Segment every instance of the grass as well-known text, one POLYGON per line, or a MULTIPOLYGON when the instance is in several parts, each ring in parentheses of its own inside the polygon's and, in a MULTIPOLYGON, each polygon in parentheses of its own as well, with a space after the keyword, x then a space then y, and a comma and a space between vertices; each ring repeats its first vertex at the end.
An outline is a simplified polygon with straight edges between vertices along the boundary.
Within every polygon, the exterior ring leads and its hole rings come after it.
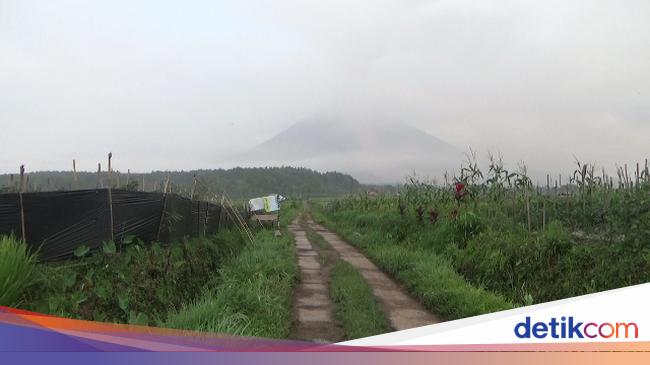
POLYGON ((326 240, 319 234, 310 227, 308 225, 304 225, 305 232, 308 239, 311 243, 315 245, 321 250, 327 250, 331 249, 330 246, 326 240))
POLYGON ((297 200, 288 200, 283 202, 281 206, 279 218, 280 226, 285 227, 293 221, 302 209, 302 202, 297 200))
POLYGON ((376 217, 358 217, 359 221, 355 220, 350 214, 325 214, 322 209, 314 209, 314 219, 343 236, 346 240, 360 249, 379 266, 399 281, 430 310, 439 314, 449 320, 467 317, 512 308, 512 303, 501 295, 473 285, 457 272, 448 259, 418 245, 406 243, 398 245, 392 236, 379 230, 374 224, 376 217))
POLYGON ((390 327, 386 318, 373 294, 371 289, 359 271, 351 265, 343 260, 338 259, 331 271, 331 295, 335 305, 335 314, 339 322, 342 323, 342 328, 344 336, 348 340, 382 334, 390 331, 390 327))
POLYGON ((292 292, 297 273, 296 263, 294 261, 294 248, 291 236, 285 233, 282 237, 275 237, 271 231, 262 231, 258 235, 255 243, 247 246, 237 258, 221 268, 215 285, 209 287, 198 300, 186 305, 180 310, 170 315, 162 326, 180 329, 188 329, 238 335, 274 338, 286 338, 289 334, 292 318, 292 292))
POLYGON ((33 280, 33 273, 35 266, 35 257, 29 253, 26 245, 12 236, 0 236, 0 305, 7 306, 14 306, 18 305, 24 290, 33 280))

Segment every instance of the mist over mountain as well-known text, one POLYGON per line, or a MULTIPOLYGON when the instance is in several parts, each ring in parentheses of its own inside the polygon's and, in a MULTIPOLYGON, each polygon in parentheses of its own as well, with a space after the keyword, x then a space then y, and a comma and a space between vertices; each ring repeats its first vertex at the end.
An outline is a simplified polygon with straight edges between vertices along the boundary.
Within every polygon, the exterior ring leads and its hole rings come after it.
POLYGON ((277 166, 303 166, 323 171, 339 171, 350 174, 363 183, 396 183, 403 182, 406 176, 415 173, 420 177, 441 178, 446 170, 455 170, 463 157, 463 152, 458 148, 420 130, 405 124, 388 122, 372 123, 350 123, 322 119, 299 122, 257 146, 230 158, 230 163, 242 166, 258 166, 262 165, 277 166))

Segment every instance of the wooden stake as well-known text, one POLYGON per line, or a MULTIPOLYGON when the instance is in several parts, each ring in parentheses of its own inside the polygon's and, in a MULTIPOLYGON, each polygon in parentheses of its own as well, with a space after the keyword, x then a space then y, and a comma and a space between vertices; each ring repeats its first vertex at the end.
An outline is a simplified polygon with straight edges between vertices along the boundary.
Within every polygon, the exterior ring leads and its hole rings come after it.
POLYGON ((115 242, 114 241, 114 221, 113 212, 112 197, 112 193, 110 183, 107 188, 108 192, 109 206, 110 219, 111 237, 111 241, 115 242))
POLYGON ((79 184, 78 175, 76 169, 76 161, 77 160, 73 159, 73 179, 75 187, 75 189, 79 189, 79 184))
POLYGON ((108 169, 107 171, 108 181, 107 183, 109 187, 112 186, 112 175, 111 177, 112 171, 112 167, 111 162, 112 156, 112 152, 109 152, 108 155, 108 169))
POLYGON ((96 188, 98 189, 101 187, 103 187, 101 180, 101 175, 100 177, 101 171, 101 163, 98 163, 98 168, 96 177, 97 181, 96 184, 96 188))
POLYGON ((22 192, 18 192, 19 197, 20 211, 22 240, 26 243, 26 231, 25 216, 24 211, 23 196, 22 192))
POLYGON ((223 216, 224 210, 225 192, 223 192, 222 195, 220 202, 220 212, 218 220, 218 226, 217 230, 220 231, 221 229, 223 216))
POLYGON ((19 192, 23 193, 25 186, 24 176, 24 172, 25 170, 24 165, 21 165, 20 168, 20 183, 19 192))
POLYGON ((164 193, 166 194, 168 191, 170 179, 170 175, 168 174, 165 181, 164 188, 164 193))
MULTIPOLYGON (((161 211, 160 219, 159 220, 159 224, 156 237, 156 241, 159 241, 160 239, 161 230, 163 225, 163 220, 165 216, 166 211, 165 211, 167 195, 166 188, 167 190, 167 186, 165 186, 165 190, 163 193, 163 207, 161 211)), ((144 183, 144 174, 143 176, 143 185, 144 183)), ((167 181, 169 181, 169 177, 168 176, 167 181)))

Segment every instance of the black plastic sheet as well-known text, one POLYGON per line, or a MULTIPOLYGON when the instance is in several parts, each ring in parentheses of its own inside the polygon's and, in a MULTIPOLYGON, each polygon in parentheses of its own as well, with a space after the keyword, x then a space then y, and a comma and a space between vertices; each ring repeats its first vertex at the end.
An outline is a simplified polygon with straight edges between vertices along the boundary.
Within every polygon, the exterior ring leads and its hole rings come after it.
MULTIPOLYGON (((26 241, 31 250, 37 252, 41 260, 50 261, 72 257, 75 249, 81 245, 94 249, 100 248, 103 243, 112 239, 120 243, 128 236, 134 236, 145 242, 157 241, 163 243, 182 242, 184 238, 216 234, 227 223, 223 221, 222 207, 204 202, 194 201, 172 194, 136 192, 124 190, 90 189, 84 190, 55 192, 27 193, 22 194, 25 232, 26 241)), ((20 194, 14 193, 0 194, 0 235, 13 234, 18 238, 22 238, 20 194)))
POLYGON ((111 190, 113 209, 113 229, 115 241, 120 242, 127 236, 134 236, 144 241, 148 242, 156 240, 162 212, 164 199, 164 195, 160 193, 154 193, 136 192, 121 190, 111 190))
POLYGON ((160 234, 160 241, 165 243, 182 241, 184 237, 191 236, 195 230, 195 222, 192 213, 192 201, 175 195, 167 195, 165 198, 165 207, 162 216, 160 234))
POLYGON ((222 210, 220 206, 212 204, 209 204, 207 210, 206 224, 206 228, 205 235, 210 236, 218 233, 220 226, 220 222, 222 210))
POLYGON ((0 233, 7 234, 11 234, 21 238, 22 234, 20 212, 20 205, 19 194, 15 193, 8 193, 4 194, 0 194, 0 233))
POLYGON ((110 209, 107 190, 82 190, 80 191, 32 193, 23 194, 23 204, 25 223, 25 234, 27 244, 37 251, 41 259, 48 260, 54 260, 72 256, 75 249, 82 244, 92 249, 101 247, 103 241, 111 240, 110 209))

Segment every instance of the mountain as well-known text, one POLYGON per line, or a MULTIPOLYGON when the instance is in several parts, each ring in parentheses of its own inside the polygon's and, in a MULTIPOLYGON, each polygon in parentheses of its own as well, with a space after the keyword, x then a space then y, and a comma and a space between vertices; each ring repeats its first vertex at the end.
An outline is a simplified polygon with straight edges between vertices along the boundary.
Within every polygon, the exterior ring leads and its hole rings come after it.
POLYGON ((450 171, 457 167, 463 156, 459 149, 435 137, 408 125, 396 123, 381 123, 369 124, 322 120, 312 120, 298 123, 259 145, 232 159, 232 163, 243 166, 268 165, 280 166, 285 165, 303 166, 324 171, 334 170, 349 173, 363 183, 390 183, 403 182, 406 176, 415 173, 419 176, 441 178, 446 169, 450 171))

